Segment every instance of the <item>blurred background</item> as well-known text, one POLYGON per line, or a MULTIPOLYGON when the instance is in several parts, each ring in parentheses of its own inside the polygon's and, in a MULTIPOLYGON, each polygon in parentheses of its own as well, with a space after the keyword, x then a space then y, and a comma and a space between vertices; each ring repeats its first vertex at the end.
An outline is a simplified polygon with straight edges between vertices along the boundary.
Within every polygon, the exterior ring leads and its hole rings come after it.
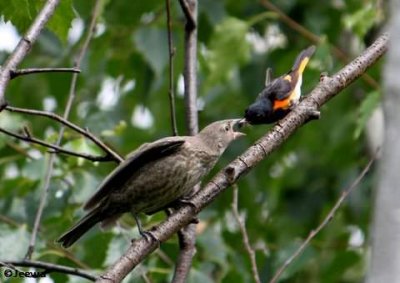
MULTIPOLYGON (((385 1, 363 0, 291 1, 201 0, 199 4, 198 27, 198 102, 200 128, 215 120, 242 117, 247 106, 252 103, 264 86, 266 67, 272 68, 273 77, 288 72, 300 50, 314 44, 318 47, 304 74, 302 91, 305 95, 315 87, 322 72, 333 74, 373 42, 385 22, 385 1)), ((239 181, 239 210, 245 221, 251 244, 256 250, 257 265, 263 282, 267 281, 326 215, 345 187, 352 183, 381 143, 383 125, 380 105, 382 60, 368 71, 368 77, 362 77, 321 109, 321 119, 305 125, 281 147, 239 181)), ((126 155, 144 142, 171 135, 168 93, 168 50, 165 2, 152 0, 142 1, 104 1, 94 36, 82 64, 70 120, 95 134, 120 154, 126 155)), ((95 163, 79 158, 57 155, 47 203, 33 259, 101 271, 114 262, 127 248, 131 238, 138 236, 130 215, 124 218, 120 227, 104 232, 94 229, 70 249, 64 250, 53 241, 83 214, 81 207, 102 180, 116 165, 111 162, 95 163)), ((368 262, 372 199, 376 173, 373 168, 327 226, 312 242, 303 254, 284 272, 280 282, 359 282, 365 276, 368 262)), ((0 134, 0 260, 21 259, 25 255, 39 201, 49 155, 47 149, 0 134)), ((250 262, 243 248, 241 234, 231 211, 232 193, 229 189, 199 215, 197 250, 189 282, 252 282, 250 262)), ((87 32, 94 1, 63 0, 52 20, 20 67, 71 67, 87 32)), ((11 106, 51 111, 63 115, 72 76, 68 73, 28 75, 12 80, 7 89, 6 98, 11 106)), ((4 62, 43 5, 43 1, 0 1, 0 62, 4 62)), ((174 74, 178 128, 180 136, 186 134, 183 93, 184 35, 185 19, 177 1, 171 1, 173 43, 176 48, 174 74)), ((160 251, 152 254, 130 275, 126 282, 143 282, 143 272, 153 282, 169 282, 179 250, 176 236, 160 246, 160 251)), ((34 136, 55 143, 60 125, 44 117, 30 116, 3 111, 0 118, 0 127, 17 132, 27 125, 34 136)), ((226 152, 208 179, 265 134, 272 126, 264 125, 248 128, 246 137, 234 143, 226 152)), ((80 152, 102 154, 96 146, 68 128, 64 134, 62 146, 80 152)), ((45 280, 57 282, 79 282, 79 279, 52 272, 45 280)), ((166 218, 163 212, 150 217, 142 217, 146 228, 166 218)))

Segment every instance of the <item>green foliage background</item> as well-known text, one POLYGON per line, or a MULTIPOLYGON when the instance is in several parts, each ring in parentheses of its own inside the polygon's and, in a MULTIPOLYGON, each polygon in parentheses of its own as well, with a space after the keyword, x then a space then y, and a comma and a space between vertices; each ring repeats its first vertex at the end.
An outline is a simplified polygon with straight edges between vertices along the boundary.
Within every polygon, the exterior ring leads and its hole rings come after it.
MULTIPOLYGON (((257 263, 263 283, 271 278, 275 271, 328 212, 344 187, 353 181, 370 156, 362 130, 368 117, 379 101, 380 92, 360 79, 322 109, 322 118, 303 127, 286 143, 239 182, 239 208, 244 217, 252 245, 256 248, 257 263)), ((99 136, 120 153, 126 154, 143 143, 171 134, 168 101, 168 53, 164 1, 142 1, 120 0, 103 2, 103 11, 98 22, 106 29, 92 40, 79 77, 77 94, 70 120, 99 136), (119 89, 116 105, 101 111, 97 99, 103 80, 115 78, 115 88, 119 89), (154 125, 142 130, 130 122, 136 105, 144 105, 154 116, 154 125), (134 88, 124 92, 123 87, 133 79, 134 88)), ((242 116, 244 110, 255 98, 263 86, 266 67, 271 67, 275 76, 287 72, 300 51, 311 44, 303 35, 291 29, 256 1, 234 0, 215 1, 203 0, 199 2, 198 36, 199 40, 199 96, 204 105, 198 115, 201 127, 215 120, 242 116), (250 33, 263 38, 266 29, 273 26, 286 39, 278 45, 272 43, 260 54, 247 39, 250 33)), ((58 155, 34 259, 100 271, 115 261, 129 245, 129 239, 138 235, 129 215, 123 221, 124 227, 105 232, 94 229, 67 252, 55 244, 54 240, 84 213, 79 207, 95 190, 99 183, 115 165, 111 163, 93 163, 76 158, 58 155)), ((371 200, 374 174, 369 174, 329 225, 319 234, 306 251, 284 274, 280 282, 359 282, 365 274, 367 258, 371 200), (355 246, 349 241, 357 231, 365 239, 355 246)), ((307 93, 317 84, 322 70, 331 74, 344 65, 331 51, 330 45, 338 46, 352 57, 360 52, 369 41, 373 30, 381 23, 383 11, 376 1, 310 1, 296 0, 275 3, 290 17, 323 39, 304 74, 302 93, 307 93)), ((0 260, 21 260, 26 251, 43 184, 48 156, 45 149, 0 134, 0 260)), ((228 190, 200 215, 197 250, 189 282, 251 282, 250 262, 243 248, 241 235, 229 209, 233 194, 228 190)), ((87 29, 94 1, 63 0, 56 14, 20 67, 71 67, 84 37, 74 44, 68 43, 67 34, 73 17, 81 17, 87 29)), ((70 74, 38 74, 21 77, 12 81, 7 90, 7 99, 12 106, 43 109, 45 98, 53 98, 56 103, 55 113, 63 114, 70 83, 70 74)), ((3 112, 0 117, 0 126, 16 131, 27 125, 36 136, 55 143, 59 125, 47 119, 3 112)), ((44 1, 0 1, 0 13, 5 21, 10 20, 22 34, 29 25, 44 1)), ((153 282, 167 282, 171 279, 174 265, 155 252, 130 274, 126 282, 142 282, 141 273, 145 271, 153 282)), ((184 18, 176 0, 172 1, 173 37, 176 48, 175 65, 175 83, 182 74, 183 62, 184 18)), ((230 147, 219 162, 214 172, 222 168, 264 134, 271 126, 257 126, 247 130, 247 136, 230 147)), ((62 145, 78 151, 101 154, 97 147, 67 129, 62 145)), ((179 251, 176 237, 161 245, 162 252, 174 262, 179 251)), ((178 96, 176 102, 179 133, 185 134, 183 97, 178 96)), ((78 279, 58 274, 49 274, 57 282, 78 282, 78 279)), ((147 227, 162 220, 165 216, 161 213, 144 219, 147 227)), ((379 84, 381 67, 377 66, 368 72, 379 84)), ((0 51, 0 63, 9 55, 0 51)))

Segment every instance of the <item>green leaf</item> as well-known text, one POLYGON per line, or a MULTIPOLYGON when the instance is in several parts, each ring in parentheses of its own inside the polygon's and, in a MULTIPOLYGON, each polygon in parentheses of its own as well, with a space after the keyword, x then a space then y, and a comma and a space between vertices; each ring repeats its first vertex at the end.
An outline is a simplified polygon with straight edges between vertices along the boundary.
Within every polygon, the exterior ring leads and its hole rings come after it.
MULTIPOLYGON (((12 0, 14 1, 0 1, 0 13, 4 18, 5 21, 10 21, 17 29, 19 33, 24 34, 32 23, 39 12, 45 4, 45 1, 12 0)), ((72 6, 72 0, 62 0, 56 9, 49 21, 47 27, 58 36, 61 41, 65 43, 67 39, 67 36, 71 21, 74 17, 72 6)))
MULTIPOLYGON (((99 149, 95 144, 91 143, 88 142, 85 138, 81 137, 82 138, 75 139, 65 144, 64 147, 66 149, 80 153, 88 154, 96 156, 101 155, 101 153, 99 149)), ((81 166, 84 164, 85 159, 83 158, 78 158, 78 165, 81 166)))
POLYGON ((137 48, 143 55, 146 60, 150 65, 159 78, 162 74, 162 73, 168 62, 167 34, 165 29, 153 28, 145 27, 139 29, 134 35, 133 39, 135 44, 137 48))
POLYGON ((356 128, 354 134, 354 138, 357 139, 361 134, 368 120, 371 116, 373 112, 379 104, 381 100, 381 96, 379 92, 377 91, 371 91, 362 102, 360 106, 359 112, 359 116, 356 122, 356 128))
POLYGON ((109 137, 120 136, 123 134, 127 127, 127 125, 126 121, 122 120, 114 127, 115 128, 109 129, 102 131, 101 135, 104 137, 109 137))
MULTIPOLYGON (((72 7, 72 0, 61 0, 54 13, 50 19, 46 27, 50 30, 65 44, 67 40, 68 33, 71 23, 75 16, 72 7)), ((44 3, 41 1, 34 1, 35 4, 38 11, 41 9, 44 3)))
POLYGON ((28 0, 16 0, 14 1, 0 1, 0 15, 4 17, 4 21, 9 21, 18 29, 19 33, 24 33, 27 29, 31 23, 33 19, 30 8, 30 4, 28 0))
POLYGON ((213 280, 202 271, 198 270, 193 268, 194 269, 191 269, 188 282, 193 283, 211 283, 215 281, 213 280))
POLYGON ((26 224, 21 226, 16 229, 10 229, 10 227, 6 225, 0 225, 0 254, 2 255, 2 259, 13 260, 17 260, 22 259, 26 252, 26 247, 28 246, 29 240, 29 234, 26 228, 26 224))
MULTIPOLYGON (((315 251, 312 246, 308 246, 298 258, 292 262, 284 272, 281 277, 283 279, 289 278, 299 271, 311 260, 315 257, 315 251)), ((277 253, 278 258, 278 262, 280 262, 279 266, 293 254, 298 249, 302 242, 297 241, 290 243, 277 253)))
POLYGON ((209 51, 205 55, 206 65, 210 73, 207 80, 207 84, 214 84, 221 80, 225 81, 232 77, 232 72, 235 67, 246 62, 250 56, 250 46, 245 38, 249 27, 247 22, 235 18, 229 17, 216 26, 215 31, 211 38, 210 47, 209 51))
POLYGON ((346 28, 351 30, 361 37, 365 36, 368 31, 379 19, 379 9, 377 9, 371 4, 366 5, 354 13, 349 15, 345 15, 343 18, 343 23, 346 28))

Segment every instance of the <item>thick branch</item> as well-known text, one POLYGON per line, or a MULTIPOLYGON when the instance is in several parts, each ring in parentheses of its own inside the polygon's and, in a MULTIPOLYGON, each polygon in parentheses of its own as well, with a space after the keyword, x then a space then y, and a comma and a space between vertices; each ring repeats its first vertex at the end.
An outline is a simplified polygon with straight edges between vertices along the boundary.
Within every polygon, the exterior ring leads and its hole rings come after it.
POLYGON ((24 69, 12 70, 10 72, 10 79, 13 79, 20 76, 38 73, 46 73, 50 72, 53 73, 64 72, 75 73, 79 73, 81 72, 80 69, 76 68, 28 68, 24 69))
POLYGON ((11 78, 11 74, 12 70, 15 70, 27 54, 38 37, 45 25, 53 14, 57 5, 58 5, 60 0, 48 0, 33 22, 24 36, 20 41, 12 53, 7 60, 3 65, 0 71, 0 113, 6 104, 4 96, 6 88, 11 78))
MULTIPOLYGON (((214 200, 217 196, 275 150, 299 128, 309 120, 311 115, 309 109, 313 107, 318 109, 325 103, 336 95, 364 73, 368 67, 372 65, 386 52, 389 38, 388 34, 385 34, 380 37, 367 49, 359 56, 349 64, 342 69, 331 78, 326 77, 301 103, 269 132, 259 140, 244 153, 232 162, 224 169, 218 173, 215 177, 189 201, 196 206, 196 210, 190 205, 183 206, 172 214, 163 222, 155 226, 151 230, 153 235, 162 242, 168 239, 181 228, 190 223, 195 215, 214 200)), ((141 238, 133 242, 126 252, 96 281, 99 282, 119 282, 139 263, 150 253, 158 247, 158 243, 141 238)))
MULTIPOLYGON (((197 13, 198 5, 197 0, 180 0, 180 4, 186 18, 185 33, 185 55, 184 78, 185 93, 184 94, 185 103, 186 125, 187 131, 189 135, 195 135, 198 131, 197 88, 197 13)), ((176 264, 172 281, 174 283, 182 283, 186 282, 192 265, 193 258, 196 252, 196 224, 192 223, 178 231, 178 235, 180 251, 176 264)), ((200 188, 199 184, 193 188, 192 194, 195 194, 200 188)))
MULTIPOLYGON (((50 112, 31 109, 27 109, 14 107, 10 106, 6 106, 5 109, 11 112, 15 112, 46 117, 54 120, 70 128, 80 134, 86 137, 92 141, 101 149, 106 153, 107 159, 103 159, 102 161, 109 161, 122 162, 124 159, 117 153, 110 148, 98 138, 87 130, 88 129, 83 129, 64 118, 54 113, 50 112)), ((100 161, 99 159, 95 161, 100 161)))
POLYGON ((95 281, 96 277, 82 270, 61 265, 54 264, 38 261, 26 260, 22 260, 24 261, 0 261, 0 265, 2 265, 9 268, 14 269, 13 267, 17 266, 22 267, 28 267, 40 269, 44 270, 45 273, 49 273, 54 272, 72 275, 87 279, 91 281, 95 281))

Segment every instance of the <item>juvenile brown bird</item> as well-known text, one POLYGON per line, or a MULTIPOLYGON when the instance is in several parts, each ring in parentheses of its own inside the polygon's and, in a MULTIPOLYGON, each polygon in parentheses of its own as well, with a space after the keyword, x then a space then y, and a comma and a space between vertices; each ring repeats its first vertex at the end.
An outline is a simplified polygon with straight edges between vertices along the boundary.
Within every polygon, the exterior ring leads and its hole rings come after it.
POLYGON ((302 51, 297 57, 293 66, 289 72, 275 79, 271 82, 266 82, 266 86, 259 95, 256 101, 245 110, 245 120, 251 124, 264 124, 273 123, 285 117, 295 105, 299 102, 301 94, 302 74, 311 57, 315 51, 315 46, 310 46, 310 47, 302 51))
POLYGON ((101 184, 98 190, 84 205, 84 209, 90 209, 89 213, 57 240, 65 247, 69 247, 93 226, 101 221, 102 227, 114 223, 124 212, 131 212, 136 221, 141 236, 148 236, 142 229, 138 216, 139 213, 152 214, 166 208, 173 202, 189 193, 194 186, 213 168, 219 158, 231 142, 244 134, 238 131, 240 119, 232 119, 215 122, 207 126, 195 136, 187 136, 167 137, 151 143, 144 144, 127 156, 127 159, 118 166, 101 184))

